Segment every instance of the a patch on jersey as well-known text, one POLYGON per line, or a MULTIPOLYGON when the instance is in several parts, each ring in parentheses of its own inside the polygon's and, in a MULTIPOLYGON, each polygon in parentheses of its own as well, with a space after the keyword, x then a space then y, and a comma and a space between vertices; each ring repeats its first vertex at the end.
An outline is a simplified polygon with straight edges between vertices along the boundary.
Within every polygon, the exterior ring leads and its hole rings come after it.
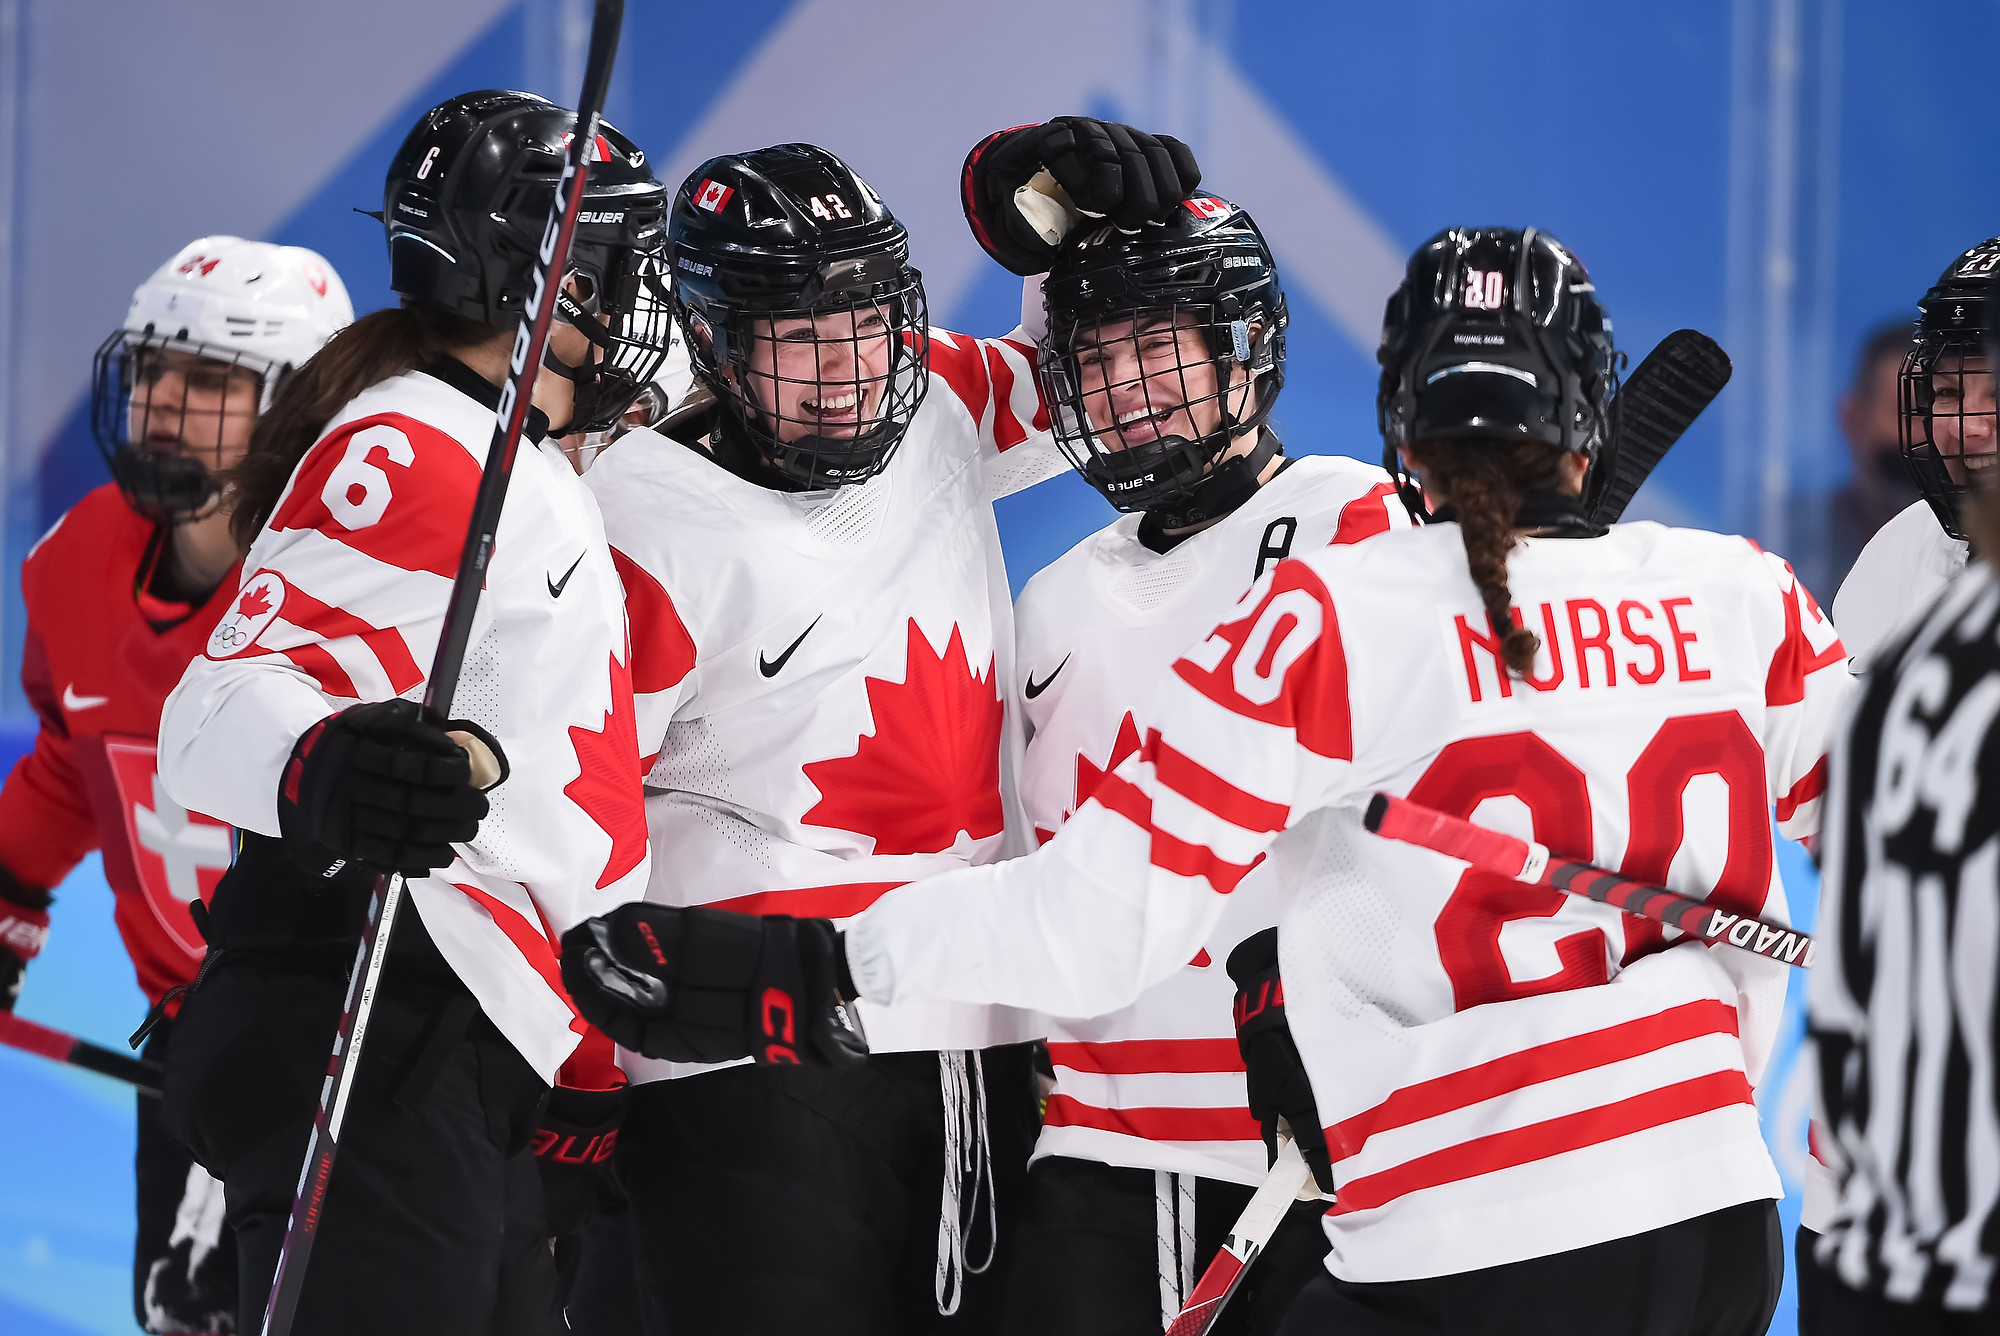
POLYGON ((250 648, 277 617, 287 594, 285 583, 276 572, 267 570, 252 576, 242 587, 236 599, 212 631, 207 647, 208 657, 225 660, 250 648))
POLYGON ((912 618, 909 623, 907 670, 902 683, 869 676, 865 681, 875 731, 861 736, 852 755, 806 764, 803 772, 823 796, 801 819, 804 823, 854 832, 874 839, 874 854, 935 853, 952 848, 962 833, 978 841, 1001 833, 1004 823, 999 787, 999 756, 1003 716, 992 659, 982 675, 971 671, 961 629, 954 626, 944 653, 937 653, 912 618))

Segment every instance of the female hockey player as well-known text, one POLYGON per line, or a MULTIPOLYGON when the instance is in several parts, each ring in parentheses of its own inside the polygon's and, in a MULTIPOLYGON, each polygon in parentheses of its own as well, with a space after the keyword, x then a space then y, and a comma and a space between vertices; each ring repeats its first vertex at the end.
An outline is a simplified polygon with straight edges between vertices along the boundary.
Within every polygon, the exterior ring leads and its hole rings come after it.
MULTIPOLYGON (((712 159, 679 190, 668 222, 676 306, 700 396, 668 432, 627 434, 588 473, 625 581, 654 867, 650 898, 780 915, 853 916, 894 884, 1031 848, 1014 794, 1020 746, 1010 608, 991 499, 1060 471, 1024 338, 978 340, 931 328, 904 228, 871 189, 832 153, 796 143, 712 159)), ((1029 1015, 925 1001, 863 1011, 874 1056, 845 1070, 714 1066, 698 1044, 627 1061, 637 1085, 618 1164, 640 1226, 647 1277, 679 1321, 702 1333, 991 1331, 997 1318, 1001 1252, 1035 1133, 1029 1015)), ((1074 120, 1017 130, 992 197, 1005 201, 1047 162, 1060 167, 1080 206, 1144 227, 1199 179, 1186 150, 1100 121, 1074 120)))
MULTIPOLYGON (((233 597, 239 554, 221 478, 242 457, 255 422, 286 378, 353 316, 341 279, 314 251, 212 235, 187 245, 136 290, 122 327, 99 348, 93 381, 93 426, 114 482, 89 492, 32 551, 21 571, 27 614, 22 683, 41 720, 36 743, 0 788, 0 1007, 11 1008, 49 921, 50 892, 91 848, 101 849, 119 930, 143 991, 154 1005, 194 978, 204 947, 187 905, 210 894, 231 856, 227 826, 175 804, 156 784, 154 755, 160 705, 233 597)), ((235 1320, 235 1249, 219 1223, 220 1187, 164 1133, 156 1097, 138 1099, 137 1200, 134 1300, 140 1326, 154 1332, 225 1332, 235 1320)), ((164 1012, 147 1041, 146 1058, 163 1062, 173 1024, 164 1012)))
MULTIPOLYGON (((1284 373, 1286 306, 1273 259, 1254 221, 1234 204, 1202 195, 1187 200, 1164 225, 1130 235, 1101 224, 1065 251, 1042 285, 1047 313, 1044 373, 1055 433, 1075 466, 1115 507, 1128 512, 1030 580, 1015 607, 1018 663, 1029 733, 1020 789, 1029 820, 1046 840, 1140 744, 1158 685, 1180 653, 1205 635, 1254 581, 1288 555, 1356 541, 1409 523, 1394 483, 1381 468, 1337 456, 1286 458, 1268 422, 1284 373)), ((1154 1336, 1172 1319, 1267 1168, 1260 1121, 1247 1112, 1243 1064, 1232 1025, 1231 949, 1251 938, 1233 970, 1262 949, 1275 972, 1274 934, 1284 891, 1272 867, 1260 868, 1232 895, 1228 911, 1182 969, 1147 990, 1132 1007, 1089 1021, 1051 1020, 1048 1038, 1057 1078, 1037 1147, 1009 1286, 1005 1331, 1154 1336)), ((1272 1332, 1327 1250, 1316 1203, 1299 1203, 1227 1317, 1228 1329, 1272 1332)), ((1317 1125, 1294 1128, 1325 1171, 1317 1125)), ((1248 1105, 1264 1113, 1265 1091, 1248 1105)))
MULTIPOLYGON (((1327 1272, 1300 1292, 1283 1332, 1754 1333, 1769 1321, 1782 1270, 1774 1207, 1779 1188, 1750 1095, 1781 1015, 1783 966, 1665 939, 1650 923, 1364 834, 1360 807, 1378 789, 1533 836, 1552 847, 1774 918, 1785 913, 1769 840, 1773 799, 1788 835, 1817 824, 1825 734, 1850 685, 1838 638, 1782 562, 1737 538, 1642 524, 1596 529, 1581 497, 1605 445, 1615 352, 1584 267, 1545 232, 1448 230, 1419 249, 1387 315, 1380 410, 1390 461, 1441 522, 1284 560, 1163 681, 1143 743, 1048 844, 1023 860, 951 872, 887 895, 848 926, 843 948, 821 932, 791 932, 792 974, 820 980, 804 1018, 823 1032, 828 999, 997 1001, 1079 1016, 1115 1010, 1181 967, 1211 934, 1232 893, 1267 856, 1298 887, 1279 922, 1284 992, 1333 1163, 1327 1272)), ((644 954, 644 941, 752 931, 703 913, 642 904, 572 932, 564 956, 580 1006, 655 1044, 695 1008, 677 966, 644 954)), ((735 997, 749 1030, 751 977, 735 997)))
POLYGON ((595 505, 550 437, 609 427, 656 370, 669 330, 659 249, 664 194, 637 148, 607 125, 600 130, 560 306, 481 597, 448 731, 423 720, 417 707, 460 553, 522 305, 574 115, 529 94, 484 91, 451 99, 422 117, 392 162, 384 193, 392 283, 405 305, 359 319, 283 388, 236 473, 238 534, 253 536, 240 593, 163 709, 161 779, 180 801, 234 823, 241 847, 205 918, 210 960, 184 1008, 164 1100, 170 1124, 224 1182, 242 1263, 242 1330, 255 1330, 266 1301, 374 872, 406 876, 411 908, 398 920, 296 1321, 295 1332, 551 1333, 562 1329, 531 1139, 548 1085, 592 1055, 554 972, 553 934, 642 890, 646 849, 620 591, 595 505))

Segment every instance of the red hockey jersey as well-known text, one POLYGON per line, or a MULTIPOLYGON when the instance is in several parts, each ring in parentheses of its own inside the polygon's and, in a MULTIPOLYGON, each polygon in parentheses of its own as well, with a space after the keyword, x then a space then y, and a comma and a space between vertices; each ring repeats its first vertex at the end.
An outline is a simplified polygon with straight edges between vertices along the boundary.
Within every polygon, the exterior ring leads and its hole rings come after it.
POLYGON ((164 792, 157 779, 155 757, 161 705, 237 591, 237 570, 232 567, 202 607, 166 604, 136 589, 157 529, 132 511, 109 483, 85 495, 31 551, 21 570, 28 621, 23 658, 23 686, 41 721, 34 748, 16 765, 0 792, 0 862, 28 886, 53 887, 93 848, 102 849, 105 875, 115 895, 114 917, 145 995, 156 1003, 168 989, 192 980, 205 948, 186 907, 196 896, 207 900, 231 858, 231 831, 225 823, 185 809, 164 792))

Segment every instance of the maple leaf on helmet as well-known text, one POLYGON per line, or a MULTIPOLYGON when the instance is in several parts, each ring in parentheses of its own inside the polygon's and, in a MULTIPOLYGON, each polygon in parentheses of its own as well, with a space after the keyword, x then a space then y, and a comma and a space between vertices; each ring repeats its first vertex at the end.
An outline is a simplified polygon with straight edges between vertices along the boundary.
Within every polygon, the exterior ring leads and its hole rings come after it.
POLYGON ((247 619, 253 619, 270 610, 272 606, 267 588, 262 585, 257 585, 245 591, 235 611, 247 619))
POLYGON ((611 837, 611 851, 596 886, 600 889, 615 883, 645 858, 647 833, 641 784, 634 703, 630 688, 630 669, 614 655, 610 655, 611 704, 598 731, 572 725, 568 730, 581 772, 562 791, 611 837))
POLYGON ((976 841, 1000 834, 1005 826, 998 779, 1003 715, 991 658, 983 675, 971 671, 961 631, 955 624, 943 655, 934 651, 913 618, 909 622, 906 678, 901 683, 871 676, 865 679, 875 731, 860 736, 854 754, 806 764, 802 770, 823 796, 801 819, 804 823, 854 832, 874 839, 874 854, 938 853, 953 847, 962 832, 976 841))

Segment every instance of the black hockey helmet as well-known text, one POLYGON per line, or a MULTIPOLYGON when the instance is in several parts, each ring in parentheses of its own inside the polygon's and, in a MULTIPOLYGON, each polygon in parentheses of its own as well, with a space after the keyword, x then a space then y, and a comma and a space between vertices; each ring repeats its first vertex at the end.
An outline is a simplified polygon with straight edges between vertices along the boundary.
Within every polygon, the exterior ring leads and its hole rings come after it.
POLYGON ((1182 527, 1229 512, 1279 447, 1269 434, 1249 458, 1215 466, 1235 438, 1263 425, 1283 384, 1287 309, 1272 253, 1252 218, 1235 204, 1206 194, 1187 199, 1166 223, 1127 234, 1106 223, 1079 230, 1066 241, 1042 288, 1048 328, 1040 359, 1056 438, 1078 471, 1118 509, 1161 514, 1169 527, 1182 527), (1212 375, 1191 386, 1179 332, 1198 332, 1212 375), (1232 372, 1246 370, 1251 384, 1231 393, 1232 372), (1215 421, 1204 430, 1199 419, 1212 402, 1215 421), (1143 427, 1139 441, 1114 424, 1143 427), (1094 398, 1099 423, 1094 426, 1088 410, 1094 398), (1130 372, 1112 380, 1114 365, 1130 372))
MULTIPOLYGON (((409 300, 435 306, 498 329, 511 329, 519 321, 575 119, 575 113, 529 93, 487 90, 455 96, 424 115, 407 137, 387 173, 384 204, 393 289, 409 300)), ((601 123, 590 153, 584 194, 556 317, 577 327, 598 347, 600 361, 575 369, 546 356, 545 364, 576 381, 576 409, 568 430, 606 431, 650 381, 670 346, 671 324, 662 248, 665 190, 647 167, 644 153, 613 127, 601 123)))
POLYGON ((863 482, 887 467, 928 388, 928 320, 920 273, 909 265, 907 232, 870 187, 836 156, 816 146, 794 143, 708 160, 691 173, 674 198, 668 226, 674 303, 695 373, 723 405, 721 429, 738 433, 779 476, 809 488, 863 482), (780 338, 779 324, 810 320, 812 328, 794 324, 780 338))
POLYGON ((1596 465, 1590 495, 1613 473, 1606 456, 1615 438, 1610 418, 1620 359, 1612 341, 1612 327, 1582 262, 1548 232, 1532 228, 1451 228, 1436 234, 1411 256, 1404 281, 1388 301, 1378 359, 1382 368, 1377 404, 1386 467, 1398 480, 1404 501, 1414 514, 1427 515, 1419 490, 1401 467, 1400 449, 1425 439, 1537 440, 1586 457, 1596 465))
POLYGON ((1973 474, 1978 471, 1981 489, 1991 485, 1989 471, 1997 460, 1994 380, 1986 342, 1994 327, 1987 289, 2000 265, 2000 237, 1981 242, 1956 258, 1919 303, 1915 337, 1899 374, 1900 433, 1903 456, 1913 478, 1947 534, 1962 541, 1967 536, 1960 506, 1973 488, 1973 474))

